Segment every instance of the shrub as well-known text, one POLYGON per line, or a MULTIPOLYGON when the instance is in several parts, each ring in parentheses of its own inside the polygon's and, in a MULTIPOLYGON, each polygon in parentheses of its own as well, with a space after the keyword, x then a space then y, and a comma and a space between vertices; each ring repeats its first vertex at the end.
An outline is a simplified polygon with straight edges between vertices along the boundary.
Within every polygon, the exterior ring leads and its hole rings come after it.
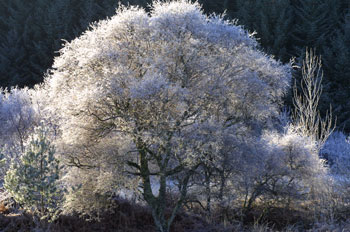
POLYGON ((21 156, 19 161, 13 160, 10 169, 6 172, 4 188, 13 196, 13 198, 25 208, 34 212, 38 212, 41 218, 54 216, 58 208, 61 197, 61 191, 58 187, 57 182, 59 178, 59 173, 60 169, 58 160, 54 156, 54 148, 47 139, 45 135, 45 131, 41 128, 37 128, 25 146, 25 153, 21 156))

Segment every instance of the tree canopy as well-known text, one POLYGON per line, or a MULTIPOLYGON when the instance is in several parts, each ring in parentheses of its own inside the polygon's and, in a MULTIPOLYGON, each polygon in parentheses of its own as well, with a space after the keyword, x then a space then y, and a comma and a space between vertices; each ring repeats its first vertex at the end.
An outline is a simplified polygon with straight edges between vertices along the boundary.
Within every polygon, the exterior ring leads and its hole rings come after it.
POLYGON ((45 83, 49 91, 51 110, 58 113, 62 138, 61 142, 76 151, 65 155, 77 166, 92 166, 96 164, 96 154, 103 153, 110 147, 109 155, 125 161, 125 172, 141 178, 143 197, 151 208, 153 217, 160 231, 168 231, 176 213, 186 196, 189 181, 206 157, 208 151, 215 153, 218 160, 222 155, 234 157, 235 152, 228 149, 226 154, 218 152, 224 149, 221 138, 227 133, 234 137, 253 135, 269 127, 272 119, 277 117, 282 97, 290 84, 290 66, 282 64, 260 51, 255 40, 249 33, 238 26, 217 16, 206 16, 198 4, 183 0, 166 3, 155 2, 149 14, 144 10, 136 7, 121 7, 115 16, 95 24, 81 36, 66 44, 55 60, 51 74, 47 76, 45 83), (170 181, 179 186, 179 197, 170 217, 165 219, 166 191, 170 181), (154 176, 159 184, 158 194, 152 192, 151 180, 154 176), (95 155, 85 153, 88 147, 95 150, 95 155), (103 146, 111 139, 116 142, 110 146, 103 146), (104 150, 97 148, 100 143, 104 150))

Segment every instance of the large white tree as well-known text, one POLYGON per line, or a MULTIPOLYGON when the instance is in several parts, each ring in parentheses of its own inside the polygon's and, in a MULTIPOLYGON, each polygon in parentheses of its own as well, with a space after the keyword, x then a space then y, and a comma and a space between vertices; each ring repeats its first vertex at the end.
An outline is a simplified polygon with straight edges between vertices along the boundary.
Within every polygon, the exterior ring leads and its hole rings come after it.
POLYGON ((228 141, 223 142, 228 132, 235 138, 243 138, 269 127, 271 119, 277 116, 282 97, 289 85, 290 77, 290 69, 258 50, 256 41, 242 28, 217 16, 205 16, 198 4, 185 0, 169 2, 155 2, 149 14, 142 9, 131 7, 120 7, 115 16, 95 24, 80 37, 65 45, 60 54, 55 60, 53 68, 45 83, 50 93, 50 110, 58 115, 61 134, 60 147, 66 148, 59 151, 67 157, 71 164, 83 168, 97 168, 101 173, 102 167, 114 167, 120 173, 128 173, 140 177, 143 197, 150 207, 158 231, 168 231, 177 211, 181 206, 186 196, 189 183, 195 171, 207 164, 205 157, 211 162, 219 164, 231 157, 235 157, 236 150, 224 149, 228 141), (178 199, 169 217, 165 216, 168 181, 179 186, 178 199), (152 192, 151 179, 158 181, 159 191, 152 192), (125 167, 119 166, 121 161, 125 167))

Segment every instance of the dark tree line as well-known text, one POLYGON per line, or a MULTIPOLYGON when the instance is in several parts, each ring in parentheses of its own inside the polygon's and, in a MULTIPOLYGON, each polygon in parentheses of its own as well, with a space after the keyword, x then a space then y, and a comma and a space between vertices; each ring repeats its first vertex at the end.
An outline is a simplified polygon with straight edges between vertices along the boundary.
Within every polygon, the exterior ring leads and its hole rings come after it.
MULTIPOLYGON (((306 47, 315 48, 317 54, 321 55, 322 59, 324 75, 322 96, 320 102, 320 109, 322 114, 325 114, 331 103, 333 112, 337 119, 337 124, 340 130, 350 132, 350 85, 350 1, 346 0, 226 0, 224 6, 227 10, 227 14, 229 18, 237 18, 240 24, 244 25, 248 29, 256 32, 263 50, 279 59, 283 62, 288 62, 292 57, 296 57, 299 62, 303 58, 306 47)), ((300 73, 296 72, 295 77, 300 79, 300 73)), ((287 102, 292 103, 287 98, 287 102)))
POLYGON ((51 1, 41 0, 30 1, 18 0, 0 0, 0 81, 2 86, 7 87, 16 85, 21 86, 31 86, 41 81, 46 70, 51 67, 56 51, 62 47, 63 40, 70 40, 81 34, 89 25, 92 22, 113 14, 118 3, 113 0, 55 0, 51 1))
MULTIPOLYGON (((333 114, 338 117, 337 122, 340 129, 350 132, 350 83, 350 2, 346 0, 199 0, 206 13, 221 13, 226 12, 227 19, 238 19, 238 23, 242 25, 251 32, 255 31, 263 50, 284 62, 288 62, 292 56, 299 60, 303 58, 305 47, 315 48, 317 53, 322 56, 324 75, 324 89, 320 104, 321 112, 325 113, 331 103, 333 110, 333 114)), ((1 87, 20 86, 31 86, 42 81, 44 73, 51 67, 54 57, 62 46, 64 40, 70 40, 76 37, 86 30, 90 23, 113 15, 118 4, 116 0, 36 0, 32 1, 16 0, 0 0, 0 83, 1 87)), ((140 5, 145 7, 152 1, 148 0, 123 0, 124 4, 140 5)))

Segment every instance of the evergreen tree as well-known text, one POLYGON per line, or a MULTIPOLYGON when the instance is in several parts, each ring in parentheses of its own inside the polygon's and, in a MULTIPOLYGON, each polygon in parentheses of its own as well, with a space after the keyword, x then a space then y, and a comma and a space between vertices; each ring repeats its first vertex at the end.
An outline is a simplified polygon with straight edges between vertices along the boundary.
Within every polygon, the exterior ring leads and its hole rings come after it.
POLYGON ((241 0, 231 1, 227 0, 224 5, 227 9, 227 13, 230 18, 237 18, 239 23, 244 25, 248 30, 257 32, 256 36, 264 50, 269 54, 273 55, 284 62, 288 62, 290 58, 288 52, 288 47, 290 43, 290 33, 292 26, 292 10, 289 0, 279 0, 275 1, 269 0, 241 0))
POLYGON ((237 0, 224 0, 223 6, 226 11, 226 13, 229 17, 233 18, 238 8, 238 5, 237 0))
POLYGON ((293 46, 293 48, 289 50, 291 55, 296 57, 303 56, 306 47, 315 48, 318 52, 322 53, 322 48, 328 43, 331 36, 335 31, 339 22, 339 15, 340 1, 328 0, 299 0, 292 3, 294 14, 293 30, 291 34, 293 46))
POLYGON ((203 11, 207 14, 211 14, 213 13, 220 14, 224 12, 224 7, 225 1, 223 0, 198 0, 198 1, 202 6, 203 11))
POLYGON ((8 8, 7 9, 8 1, 10 0, 4 0, 0 1, 0 39, 1 41, 1 36, 4 31, 8 31, 8 29, 5 22, 9 17, 8 8))
POLYGON ((43 129, 39 128, 34 134, 30 140, 25 152, 18 162, 14 160, 5 177, 5 187, 14 198, 18 202, 25 208, 39 213, 41 217, 53 216, 58 208, 59 201, 61 196, 57 184, 60 169, 58 160, 54 156, 55 151, 54 148, 47 139, 43 129))
POLYGON ((275 1, 267 0, 263 0, 258 2, 258 8, 263 9, 258 12, 258 19, 256 24, 258 35, 257 35, 260 39, 259 41, 264 48, 267 53, 275 56, 284 62, 288 62, 290 58, 288 54, 288 46, 290 42, 290 33, 292 26, 292 12, 289 0, 279 0, 275 1))
POLYGON ((231 11, 234 9, 234 5, 229 6, 232 8, 228 13, 230 13, 229 17, 233 18, 237 18, 239 23, 239 24, 244 25, 245 28, 251 31, 256 31, 256 23, 258 19, 257 14, 258 10, 257 6, 258 2, 257 0, 238 0, 236 1, 237 11, 231 11))
POLYGON ((336 35, 325 49, 324 56, 323 56, 325 67, 325 76, 327 81, 326 90, 324 94, 324 99, 327 104, 332 104, 334 109, 334 113, 338 118, 338 128, 345 131, 348 133, 350 132, 350 101, 349 103, 350 95, 350 10, 343 18, 343 23, 341 27, 337 32, 336 35))
POLYGON ((79 0, 55 0, 51 1, 39 0, 32 1, 15 0, 11 1, 4 1, 0 3, 0 27, 1 33, 0 37, 1 41, 0 46, 0 82, 2 87, 8 87, 16 85, 23 86, 31 86, 42 81, 46 70, 51 67, 55 54, 62 46, 62 40, 71 40, 79 35, 88 28, 89 24, 113 14, 117 5, 117 1, 107 0, 100 1, 94 0, 85 1, 79 0))
POLYGON ((9 86, 15 83, 22 85, 21 80, 26 79, 30 80, 30 71, 26 67, 27 58, 26 53, 26 48, 23 39, 26 35, 27 31, 24 25, 26 23, 31 10, 29 1, 23 2, 23 5, 21 0, 15 0, 11 1, 5 1, 1 3, 3 8, 7 9, 6 16, 7 16, 6 20, 4 17, 0 20, 3 24, 2 29, 9 31, 2 31, 1 35, 0 52, 0 80, 2 86, 9 86))

